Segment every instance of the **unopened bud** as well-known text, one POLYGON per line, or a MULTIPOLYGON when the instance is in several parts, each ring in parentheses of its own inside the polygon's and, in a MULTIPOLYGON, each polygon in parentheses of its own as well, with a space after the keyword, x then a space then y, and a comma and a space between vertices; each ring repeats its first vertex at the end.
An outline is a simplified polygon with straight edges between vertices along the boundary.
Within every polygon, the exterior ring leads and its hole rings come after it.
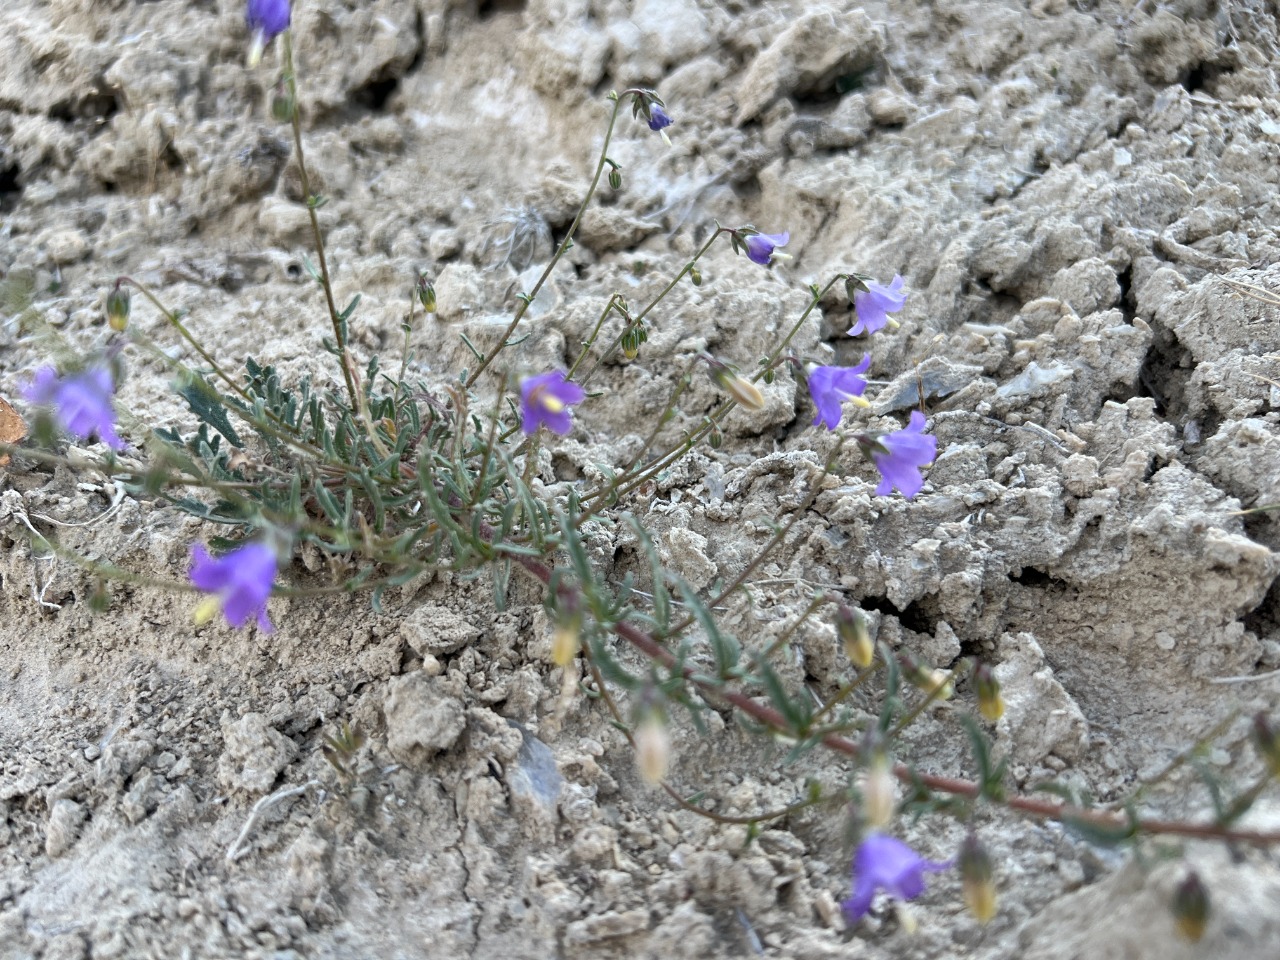
POLYGON ((755 412, 764 408, 764 398, 762 392, 749 380, 739 375, 731 374, 719 378, 720 385, 740 406, 755 412))
POLYGON ((988 923, 996 914, 997 904, 992 862, 985 848, 973 833, 964 840, 958 859, 962 882, 962 893, 964 901, 971 914, 982 924, 988 923))
POLYGON ((767 384, 773 384, 776 378, 776 371, 771 366, 763 372, 761 379, 767 384))
POLYGON ((622 184, 622 177, 619 168, 614 167, 610 169, 608 176, 608 183, 612 189, 617 190, 621 188, 622 184))
POLYGON ((878 831, 887 826, 892 819, 896 805, 896 787, 888 755, 882 750, 876 750, 865 773, 861 789, 863 800, 862 812, 869 830, 878 831))
POLYGON ((1280 778, 1280 735, 1270 723, 1267 714, 1260 711, 1253 719, 1253 735, 1255 744, 1269 771, 1273 777, 1280 778))
POLYGON ((708 437, 708 444, 714 449, 718 449, 722 447, 724 439, 722 431, 717 427, 713 425, 708 437))
POLYGON ((629 360, 634 360, 638 355, 640 346, 647 341, 647 331, 643 324, 638 324, 625 330, 620 340, 620 347, 625 357, 629 360))
POLYGON ((123 332, 127 327, 131 306, 131 292, 118 281, 107 297, 105 306, 108 322, 111 329, 117 332, 123 332))
POLYGON ((649 711, 637 727, 634 733, 637 767, 643 779, 649 784, 657 785, 667 776, 670 759, 670 738, 666 727, 657 711, 649 711))
POLYGON ((296 113, 296 100, 287 83, 282 80, 275 87, 271 95, 269 104, 271 116, 277 121, 283 123, 290 123, 294 120, 296 113))
POLYGON ((701 286, 703 278, 701 273, 698 267, 695 265, 690 267, 688 272, 691 280, 694 286, 701 286))
POLYGON ((437 309, 436 293, 433 284, 425 273, 419 275, 415 285, 415 289, 420 303, 426 313, 434 314, 437 309))
POLYGON ((561 668, 565 668, 576 658, 581 648, 581 623, 579 618, 572 617, 556 625, 553 635, 551 655, 553 663, 561 668))
POLYGON ((764 396, 754 383, 738 374, 726 364, 707 355, 702 356, 710 368, 712 378, 733 400, 746 409, 756 411, 764 408, 764 396))
POLYGON ((1190 871, 1175 892, 1171 906, 1177 930, 1182 937, 1192 943, 1198 943, 1203 937, 1210 913, 1210 904, 1207 890, 1195 871, 1190 871))
POLYGON ((954 686, 950 673, 944 670, 927 667, 913 659, 905 659, 903 663, 903 672, 905 677, 911 684, 929 695, 933 695, 940 700, 948 700, 954 695, 954 686))
POLYGON ((866 618, 862 611, 841 604, 837 607, 836 620, 837 633, 841 641, 845 655, 859 669, 867 669, 874 659, 875 649, 870 634, 866 618))
POLYGON ((999 682, 990 666, 985 663, 981 663, 976 667, 974 677, 978 701, 978 710, 982 717, 991 723, 995 723, 1004 715, 1005 705, 1001 695, 1001 688, 999 682))

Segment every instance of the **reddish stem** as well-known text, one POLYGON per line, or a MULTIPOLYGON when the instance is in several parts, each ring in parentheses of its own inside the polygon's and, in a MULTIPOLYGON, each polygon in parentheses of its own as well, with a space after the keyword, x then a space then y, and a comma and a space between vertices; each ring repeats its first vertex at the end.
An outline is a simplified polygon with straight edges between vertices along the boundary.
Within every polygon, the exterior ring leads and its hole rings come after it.
MULTIPOLYGON (((1072 804, 1023 796, 1013 796, 1000 801, 1007 807, 1037 818, 1081 822, 1109 831, 1134 830, 1138 832, 1230 841, 1261 845, 1280 844, 1280 831, 1239 830, 1210 823, 1203 824, 1157 819, 1131 819, 1121 814, 1078 807, 1072 804)), ((780 732, 789 733, 789 724, 779 712, 739 692, 724 690, 694 678, 692 669, 685 667, 682 676, 706 696, 726 702, 761 724, 780 732)), ((933 791, 975 799, 981 795, 981 785, 972 781, 919 772, 904 764, 894 766, 895 777, 909 785, 922 784, 933 791)), ((674 665, 676 658, 651 635, 628 622, 613 624, 613 631, 650 659, 668 668, 674 665)), ((822 737, 823 746, 856 759, 861 753, 860 745, 835 733, 822 737)), ((545 585, 551 582, 551 570, 544 563, 521 557, 521 565, 545 585)))

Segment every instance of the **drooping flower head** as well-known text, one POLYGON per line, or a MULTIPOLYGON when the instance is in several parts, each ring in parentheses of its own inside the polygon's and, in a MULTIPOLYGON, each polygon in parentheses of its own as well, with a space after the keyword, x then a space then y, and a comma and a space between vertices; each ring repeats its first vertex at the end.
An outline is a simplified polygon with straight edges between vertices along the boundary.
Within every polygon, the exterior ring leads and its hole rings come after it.
POLYGON ((765 398, 759 387, 751 380, 739 374, 735 368, 707 354, 703 354, 701 358, 708 366, 712 380, 738 404, 748 411, 759 411, 765 408, 765 398))
POLYGON ((114 387, 111 373, 104 365, 59 378, 54 368, 46 367, 37 371, 34 380, 24 392, 24 398, 33 403, 52 406, 56 420, 65 431, 82 440, 97 439, 117 451, 125 449, 125 443, 115 432, 116 415, 111 401, 114 387))
POLYGON ((744 243, 748 258, 754 262, 765 266, 769 265, 774 254, 775 248, 786 246, 789 241, 789 232, 785 231, 779 234, 772 235, 761 233, 753 233, 745 238, 744 243))
POLYGON ((228 622, 235 628, 243 626, 251 616, 256 616, 259 628, 268 633, 273 631, 266 608, 278 566, 277 552, 265 542, 250 542, 217 558, 211 557, 201 544, 193 545, 190 578, 196 588, 216 595, 197 610, 197 622, 204 622, 213 614, 219 602, 228 622))
POLYGON ((867 836, 856 849, 853 865, 853 894, 841 904, 846 917, 851 927, 868 913, 876 892, 882 889, 892 897, 904 900, 914 899, 924 891, 924 873, 946 870, 952 865, 948 862, 935 862, 924 859, 903 842, 891 837, 873 833, 867 836))
POLYGON ((874 333, 890 323, 887 314, 897 312, 902 309, 907 295, 903 291, 904 279, 896 274, 888 286, 872 281, 859 281, 854 288, 853 297, 857 321, 848 331, 849 336, 874 333))
POLYGON ((661 104, 657 103, 651 103, 649 110, 648 126, 653 131, 658 132, 671 125, 674 121, 666 112, 661 104))
POLYGON ((290 0, 248 0, 246 8, 246 23, 253 36, 249 59, 250 66, 256 66, 267 44, 278 35, 288 29, 291 17, 290 0))
MULTIPOLYGON (((664 129, 674 122, 672 117, 666 112, 663 100, 652 89, 634 88, 626 92, 631 96, 633 117, 643 119, 652 131, 659 132, 666 143, 670 146, 670 140, 664 129)), ((616 173, 619 168, 615 167, 613 172, 616 173)))
POLYGON ((881 496, 890 494, 895 488, 908 498, 914 497, 922 488, 924 483, 920 468, 932 463, 936 456, 937 438, 923 433, 926 423, 924 415, 919 410, 913 410, 907 427, 875 438, 859 437, 859 445, 870 455, 882 478, 875 492, 881 496))
POLYGON ((869 367, 871 360, 869 353, 858 366, 846 368, 831 366, 816 366, 809 372, 808 387, 817 411, 813 424, 822 424, 834 432, 842 418, 842 403, 847 400, 860 400, 868 382, 862 375, 869 367))
POLYGON ((578 384, 568 381, 561 371, 553 371, 548 373, 524 379, 521 383, 521 400, 522 430, 527 435, 533 435, 542 424, 553 432, 562 435, 569 433, 572 427, 569 406, 582 402, 586 398, 585 390, 578 384))

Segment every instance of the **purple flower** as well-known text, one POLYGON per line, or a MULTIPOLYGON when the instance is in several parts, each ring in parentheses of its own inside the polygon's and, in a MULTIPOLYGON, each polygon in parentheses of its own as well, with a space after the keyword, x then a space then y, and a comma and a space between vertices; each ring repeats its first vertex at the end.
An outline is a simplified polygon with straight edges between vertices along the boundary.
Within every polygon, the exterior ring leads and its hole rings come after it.
POLYGON ((667 114, 661 105, 655 102, 650 104, 649 113, 648 125, 651 130, 657 132, 662 130, 673 123, 673 119, 667 114))
POLYGON ((865 281, 866 290, 857 290, 854 296, 854 302, 857 321, 847 332, 851 336, 866 333, 873 333, 885 327, 889 323, 887 314, 898 312, 905 305, 906 293, 902 292, 904 281, 900 275, 896 274, 890 284, 886 286, 874 281, 865 281))
POLYGON ((853 894, 841 905, 851 927, 867 914, 877 890, 882 889, 892 897, 908 900, 919 896, 924 890, 924 873, 949 869, 950 862, 933 862, 922 858, 904 843, 894 838, 874 833, 867 836, 856 850, 853 865, 853 894))
POLYGON ((926 424, 925 416, 918 410, 912 410, 908 427, 864 443, 882 477, 875 491, 877 495, 889 495, 895 487, 907 498, 915 496, 923 486, 920 468, 930 463, 936 458, 937 437, 922 434, 926 424))
POLYGON ((271 633, 273 628, 267 616, 266 606, 277 570, 278 562, 275 551, 265 543, 251 542, 215 559, 199 544, 193 546, 190 576, 193 585, 204 591, 217 594, 228 622, 235 628, 242 627, 251 616, 256 615, 258 625, 264 632, 271 633))
POLYGON ((808 375, 808 388, 818 413, 813 422, 816 426, 820 422, 830 430, 835 430, 841 421, 843 401, 861 396, 868 383, 862 375, 869 367, 871 359, 868 353, 859 365, 847 368, 828 366, 817 366, 808 375))
POLYGON ((749 259, 761 265, 768 266, 776 248, 787 245, 790 233, 785 231, 780 234, 772 235, 756 233, 745 238, 745 245, 749 259))
POLYGON ((582 402, 586 395, 582 387, 567 380, 561 371, 554 371, 528 378, 521 382, 521 397, 522 429, 526 435, 533 435, 542 424, 557 434, 566 435, 571 429, 571 420, 568 406, 582 402))
POLYGON ((264 46, 289 27, 291 15, 290 0, 248 0, 246 11, 246 21, 250 30, 258 39, 254 41, 264 46))
POLYGON ((44 405, 53 404, 56 419, 65 431, 82 440, 88 440, 95 437, 114 450, 124 450, 125 444, 115 432, 115 414, 111 400, 114 388, 110 371, 105 367, 95 367, 60 379, 53 367, 44 367, 37 372, 33 381, 24 391, 24 397, 30 402, 44 405))
POLYGON ((246 11, 246 22, 252 34, 252 41, 248 57, 249 67, 257 67, 265 47, 279 34, 289 28, 291 13, 289 0, 248 0, 246 11))

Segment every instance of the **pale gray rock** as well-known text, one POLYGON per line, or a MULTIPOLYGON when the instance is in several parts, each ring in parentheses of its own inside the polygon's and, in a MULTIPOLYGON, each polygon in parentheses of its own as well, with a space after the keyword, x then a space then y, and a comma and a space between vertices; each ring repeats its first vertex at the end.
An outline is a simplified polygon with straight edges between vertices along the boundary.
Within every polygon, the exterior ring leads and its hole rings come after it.
POLYGON ((386 720, 388 749, 397 760, 406 763, 419 763, 438 753, 449 749, 463 732, 466 722, 463 706, 452 685, 445 678, 431 678, 419 671, 391 679, 383 708, 386 720))
POLYGON ((265 715, 252 712, 234 720, 224 713, 222 720, 222 730, 224 749, 218 761, 218 780, 224 790, 260 794, 267 793, 274 785, 281 771, 297 756, 298 748, 294 742, 270 726, 265 715))

